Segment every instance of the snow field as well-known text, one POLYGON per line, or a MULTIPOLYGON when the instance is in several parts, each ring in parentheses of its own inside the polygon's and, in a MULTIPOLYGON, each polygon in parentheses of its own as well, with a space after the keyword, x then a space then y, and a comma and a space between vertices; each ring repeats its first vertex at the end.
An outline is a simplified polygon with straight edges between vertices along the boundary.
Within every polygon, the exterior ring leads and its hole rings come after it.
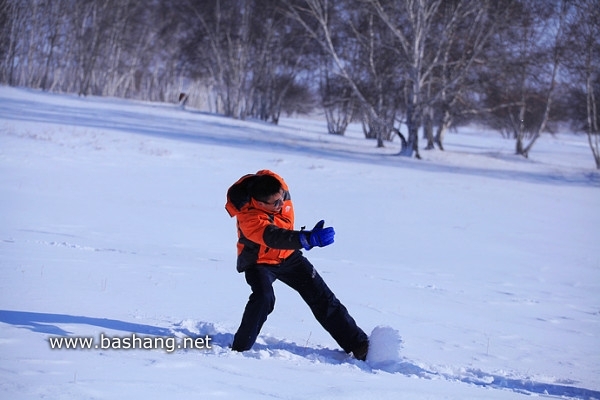
POLYGON ((166 105, 42 93, 0 86, 0 397, 15 399, 47 398, 66 399, 166 398, 409 399, 515 399, 530 395, 560 398, 600 398, 600 352, 597 345, 600 332, 600 257, 597 249, 600 221, 600 179, 583 138, 566 134, 539 139, 528 161, 512 155, 512 142, 471 128, 447 135, 446 152, 423 152, 424 161, 396 158, 397 143, 378 151, 354 126, 347 137, 330 137, 320 121, 287 119, 278 127, 258 122, 235 121, 166 105), (363 329, 379 339, 365 364, 346 355, 318 324, 294 291, 276 282, 277 304, 253 350, 240 354, 227 350, 250 291, 242 276, 235 272, 235 223, 224 210, 226 189, 242 175, 265 168, 279 172, 288 182, 295 205, 297 226, 311 226, 321 218, 336 229, 335 244, 305 253, 363 329), (48 336, 96 336, 107 335, 213 336, 213 350, 177 350, 170 354, 162 350, 49 350, 48 336))

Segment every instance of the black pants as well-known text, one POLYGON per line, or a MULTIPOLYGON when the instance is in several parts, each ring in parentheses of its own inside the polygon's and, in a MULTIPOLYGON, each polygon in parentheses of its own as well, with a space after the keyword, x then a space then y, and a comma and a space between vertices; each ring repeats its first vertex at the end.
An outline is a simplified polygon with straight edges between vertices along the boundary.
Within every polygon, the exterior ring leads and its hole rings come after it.
POLYGON ((277 266, 257 265, 246 270, 245 277, 252 291, 245 309, 240 326, 234 337, 232 349, 238 351, 245 351, 252 347, 262 327, 268 316, 274 309, 275 297, 272 285, 274 281, 278 279, 298 292, 307 304, 318 321, 332 336, 344 351, 349 353, 361 343, 367 340, 367 336, 358 326, 345 307, 328 287, 309 261, 298 250, 281 264, 277 266))

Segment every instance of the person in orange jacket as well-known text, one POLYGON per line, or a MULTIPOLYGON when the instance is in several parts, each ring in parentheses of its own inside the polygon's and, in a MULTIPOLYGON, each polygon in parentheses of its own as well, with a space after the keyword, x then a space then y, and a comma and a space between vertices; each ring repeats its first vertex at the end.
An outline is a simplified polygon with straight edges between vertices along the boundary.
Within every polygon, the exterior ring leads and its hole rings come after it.
POLYGON ((228 189, 226 209, 231 217, 236 217, 238 237, 237 248, 237 271, 245 273, 245 278, 251 289, 251 293, 243 314, 241 323, 235 335, 231 348, 240 352, 248 350, 253 346, 260 331, 268 316, 274 309, 275 297, 272 285, 275 280, 279 280, 297 291, 310 308, 318 322, 327 330, 345 352, 353 354, 355 358, 365 361, 368 350, 368 337, 349 314, 346 308, 336 297, 309 261, 303 255, 301 249, 309 250, 315 247, 324 247, 334 242, 335 230, 331 227, 324 227, 324 220, 319 221, 312 230, 294 230, 294 210, 288 186, 280 176, 270 170, 262 170, 254 174, 244 175, 228 189))

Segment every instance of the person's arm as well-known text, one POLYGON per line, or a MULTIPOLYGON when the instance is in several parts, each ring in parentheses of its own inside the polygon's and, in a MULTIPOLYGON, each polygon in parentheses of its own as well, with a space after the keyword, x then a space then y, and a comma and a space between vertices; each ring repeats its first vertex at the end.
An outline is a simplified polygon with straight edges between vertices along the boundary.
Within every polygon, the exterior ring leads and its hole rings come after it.
POLYGON ((333 243, 335 232, 332 226, 324 228, 324 220, 320 220, 311 231, 302 230, 298 231, 282 229, 272 224, 265 228, 263 235, 263 239, 266 245, 272 248, 283 249, 298 249, 303 248, 309 250, 316 246, 323 247, 333 243))
POLYGON ((300 249, 303 247, 300 239, 300 235, 306 235, 301 231, 289 230, 278 227, 273 224, 269 224, 264 230, 262 238, 266 246, 276 249, 300 249))

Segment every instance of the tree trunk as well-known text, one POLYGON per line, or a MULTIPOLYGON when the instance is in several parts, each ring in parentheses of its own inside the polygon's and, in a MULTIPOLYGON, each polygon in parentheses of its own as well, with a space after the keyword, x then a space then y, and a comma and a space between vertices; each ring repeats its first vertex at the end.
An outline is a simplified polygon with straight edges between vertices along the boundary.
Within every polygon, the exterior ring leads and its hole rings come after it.
POLYGON ((598 125, 598 110, 594 90, 592 83, 592 79, 593 73, 591 68, 589 70, 586 82, 587 92, 586 100, 587 110, 588 128, 587 132, 588 142, 596 164, 596 168, 600 170, 600 133, 598 125))
POLYGON ((438 146, 440 150, 444 151, 443 143, 445 135, 452 123, 452 116, 448 110, 445 110, 442 120, 438 128, 435 138, 435 142, 438 146))
POLYGON ((427 141, 426 150, 432 150, 436 147, 434 145, 435 139, 433 132, 434 128, 433 117, 433 107, 426 107, 423 116, 423 124, 424 136, 427 141))
POLYGON ((552 58, 552 63, 553 61, 550 85, 545 98, 545 108, 542 120, 528 145, 519 152, 519 147, 517 147, 517 154, 520 154, 527 158, 531 149, 545 128, 549 119, 550 111, 552 104, 552 99, 556 84, 556 75, 557 77, 561 57, 560 54, 561 38, 564 25, 564 19, 566 15, 567 9, 564 2, 559 19, 559 24, 554 39, 552 58))
POLYGON ((407 145, 401 149, 399 155, 404 156, 412 157, 413 153, 417 159, 421 159, 419 152, 418 143, 418 136, 419 122, 414 109, 415 106, 410 102, 407 111, 407 123, 406 121, 408 132, 407 145))

